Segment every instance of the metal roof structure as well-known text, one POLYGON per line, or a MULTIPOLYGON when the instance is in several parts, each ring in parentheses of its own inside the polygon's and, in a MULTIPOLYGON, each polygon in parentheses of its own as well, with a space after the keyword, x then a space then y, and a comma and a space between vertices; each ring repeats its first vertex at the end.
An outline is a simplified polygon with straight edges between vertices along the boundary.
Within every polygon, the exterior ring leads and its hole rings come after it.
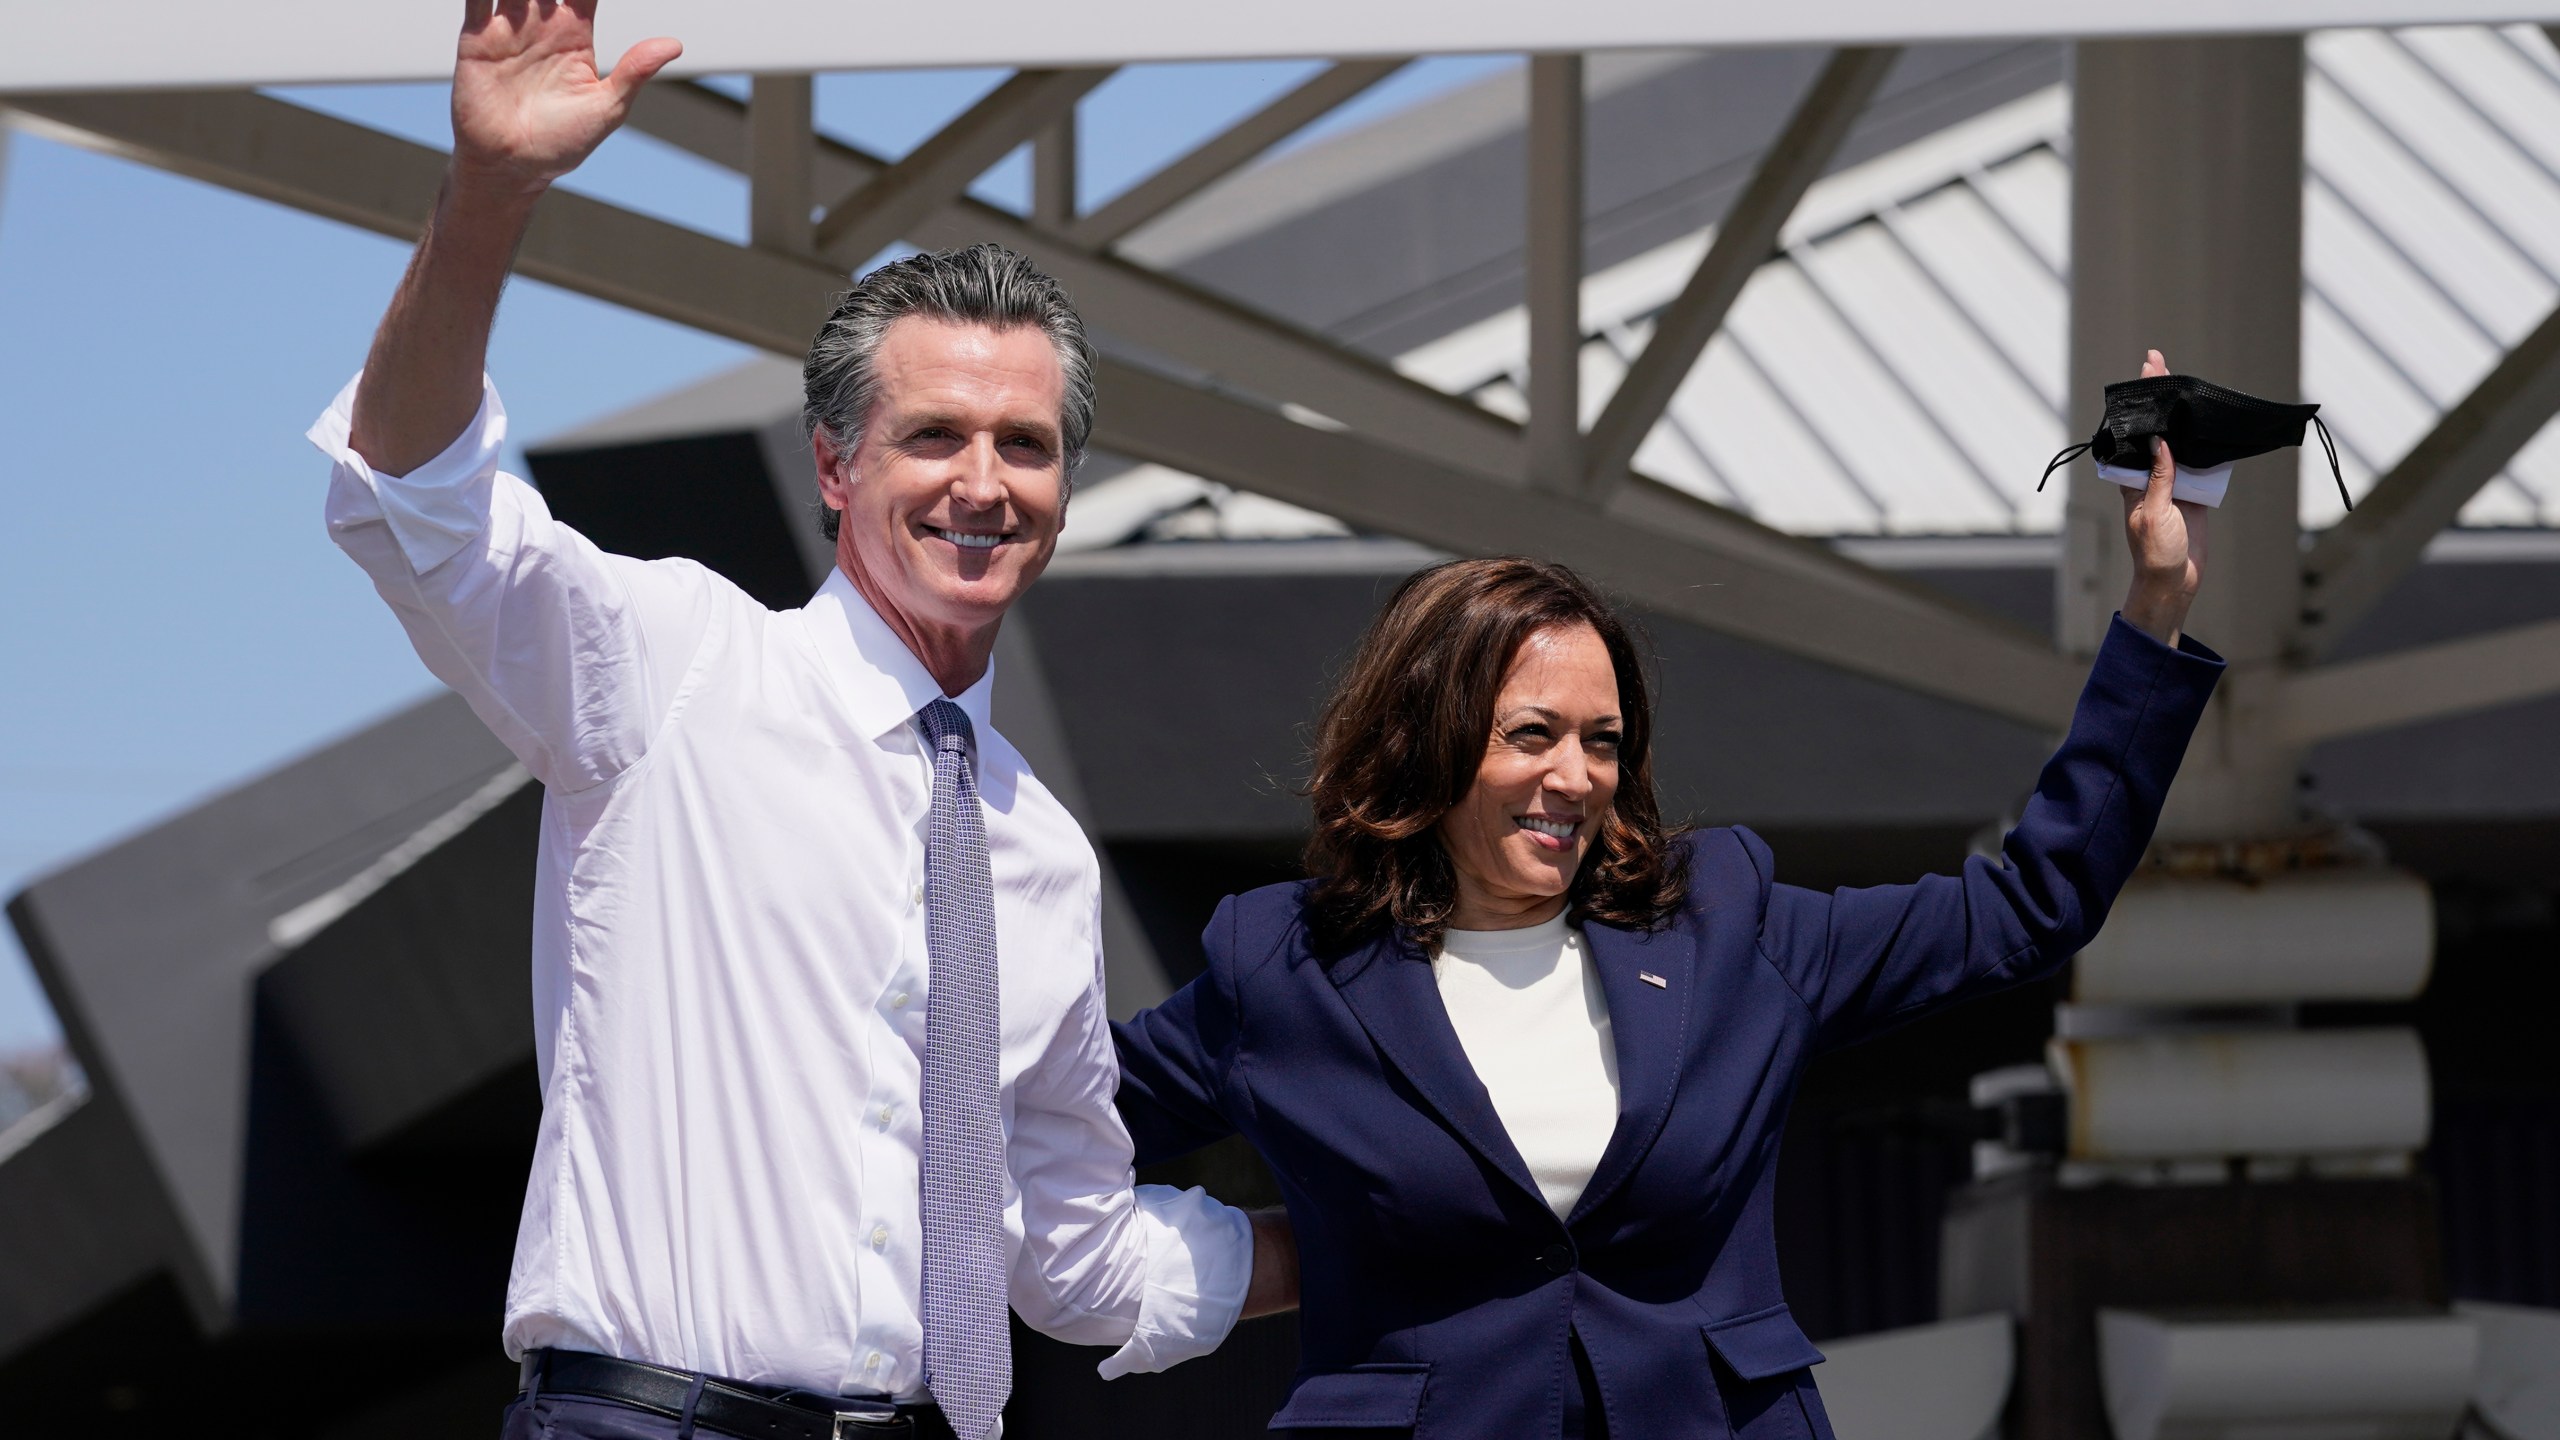
MULTIPOLYGON (((2328 824, 2302 788, 2314 754, 2429 750, 2426 726, 2529 721, 2560 687, 2560 619, 2517 607, 2515 574, 2419 565, 2448 524, 2549 521, 2541 436, 2560 405, 2554 54, 2531 33, 2388 28, 2560 20, 2551 0, 2164 0, 2144 8, 2031 0, 1761 5, 1614 0, 1567 8, 1321 0, 1287 10, 990 0, 964 28, 927 9, 845 19, 816 0, 607 0, 606 55, 647 30, 683 32, 691 68, 644 91, 631 127, 749 180, 743 244, 562 189, 546 195, 517 255, 520 273, 797 359, 849 274, 892 246, 1003 242, 1060 278, 1102 341, 1099 447, 1135 467, 1085 493, 1084 525, 1107 522, 1115 492, 1141 533, 1339 526, 1403 541, 1335 540, 1329 587, 1220 575, 1226 613, 1183 600, 1202 578, 1113 569, 1140 546, 1070 557, 1090 573, 1027 601, 1008 642, 1082 621, 1143 662, 1045 695, 1060 775, 1087 770, 1090 828, 1179 845, 1213 820, 1281 826, 1295 801, 1176 790, 1159 726, 1076 743, 1145 692, 1245 694, 1230 752, 1287 743, 1270 688, 1315 669, 1306 596, 1348 629, 1388 569, 1428 553, 1536 552, 1576 566, 1676 633, 1701 765, 1758 769, 1768 810, 1875 812, 1874 762, 1966 818, 2067 719, 2123 578, 2116 492, 2082 473, 2029 501, 2027 477, 2145 342, 2239 389, 2329 400, 2351 446, 2362 503, 2331 525, 2277 463, 2246 470, 2214 524, 2213 576, 2192 621, 2234 664, 2173 792, 2165 837, 2230 845, 2328 824), (1123 63, 1310 54, 1329 66, 1097 208, 1077 205, 1075 106, 1123 63), (1326 190, 1306 154, 1249 166, 1415 54, 1529 51, 1522 84, 1437 111, 1432 170, 1458 193, 1411 186, 1407 125, 1326 190), (905 155, 870 154, 814 127, 813 70, 1032 61, 905 155), (1914 533, 1981 550, 2038 545, 2055 563, 1923 579, 1888 553, 1914 533), (1035 182, 1028 214, 971 199, 972 182, 1027 144, 1035 182), (1638 96, 1689 101, 1655 136, 1630 132, 1638 96), (1197 810, 1170 820, 1121 810, 1124 794, 1197 810), (748 70, 745 97, 683 76, 748 70), (1824 783, 1770 773, 1791 756, 1824 783)), ((510 1207, 400 1206, 456 1129, 503 1138, 467 1111, 500 1089, 522 1106, 521 890, 535 797, 448 698, 30 889, 13 906, 95 1092, 0 1172, 1 1235, 45 1237, 0 1301, 0 1340, 30 1340, 163 1274, 202 1324, 307 1342, 416 1299, 455 1321, 486 1310, 447 1259, 510 1207), (143 907, 130 877, 171 875, 143 907)), ((142 0, 117 9, 112 47, 86 11, 13 15, 0 99, 15 124, 405 240, 429 218, 449 157, 254 88, 331 79, 435 78, 449 64, 451 12, 282 0, 250 35, 227 10, 142 0)), ((649 480, 718 512, 778 595, 828 562, 790 516, 793 439, 780 418, 747 426, 649 480)), ((2503 799, 2525 787, 2488 770, 2457 777, 2503 799)), ((2093 1394, 2094 1362, 2037 1373, 2093 1394)))
MULTIPOLYGON (((1635 461, 1746 287, 1809 290, 1813 269, 1762 271, 1770 250, 1830 232, 1790 222, 1891 80, 1936 50, 1847 44, 1823 59, 1724 207, 1714 238, 1605 402, 1584 381, 1592 71, 1581 53, 1537 53, 1528 66, 1528 123, 1520 137, 1530 405, 1522 422, 1397 371, 1357 348, 1153 266, 1128 239, 1387 73, 1375 37, 1429 31, 1438 49, 1553 43, 1569 27, 1582 48, 1781 40, 1766 6, 1667 7, 1642 0, 1482 23, 1427 5, 1364 7, 1355 36, 1330 9, 1293 15, 1289 44, 1217 13, 1117 7, 1092 25, 1131 56, 1331 51, 1346 57, 1089 214, 1074 205, 1072 114, 1109 68, 1022 70, 903 157, 872 156, 812 130, 808 68, 838 63, 838 38, 805 3, 770 0, 684 18, 707 65, 761 19, 798 42, 789 73, 758 74, 747 101, 685 80, 650 86, 630 119, 636 129, 750 177, 750 244, 740 245, 565 191, 548 196, 517 259, 520 272, 794 356, 847 273, 895 240, 929 246, 995 238, 1059 276, 1104 337, 1102 447, 1453 552, 1535 550, 1587 569, 1639 604, 1867 676, 2046 726, 2068 713, 2093 620, 2069 619, 2063 646, 1927 593, 1708 498, 1703 466, 1667 481, 1635 461), (1019 216, 968 198, 969 183, 1024 142, 1034 143, 1034 205, 1019 216), (1169 27, 1142 43, 1129 27, 1150 19, 1169 27)), ((379 71, 394 47, 404 74, 442 68, 446 47, 312 5, 317 31, 246 54, 270 70, 240 75, 246 41, 209 38, 191 58, 119 52, 120 75, 93 73, 59 18, 23 26, 0 96, 20 124, 391 235, 416 235, 441 181, 441 153, 248 90, 151 88, 379 71)), ((2531 631, 2365 669, 2313 665, 2549 418, 2560 377, 2560 327, 2516 345, 2372 492, 2377 501, 2296 561, 2292 538, 2250 543, 2311 604, 2256 597, 2252 624, 2300 611, 2253 644, 2284 670, 2264 722, 2278 747, 2528 695, 2560 683, 2560 636, 2531 631)), ((2186 144, 2168 199, 2234 212, 2229 257, 2202 254, 2181 304, 2231 286, 2269 300, 2239 254, 2295 272, 2299 217, 2246 167, 2300 163, 2302 49, 2279 39, 2081 41, 2082 92, 2095 55, 2120 68, 2231 65, 2220 94, 2191 93, 2125 140, 2126 165, 2152 165, 2186 144), (2229 123, 2203 117, 2266 103, 2229 123)), ((1865 39, 2013 35, 2169 35, 2239 23, 2216 7, 2032 7, 1977 0, 1914 19, 1846 2, 1785 23, 1865 39)), ((2294 389, 2294 350, 2216 304, 2186 320, 2155 296, 2146 328, 2193 367, 2249 388, 2294 389), (2272 346, 2261 359, 2216 360, 2223 341, 2272 346)), ((2018 527, 2008 489, 1952 464, 1943 495, 1898 502, 1874 466, 1833 462, 1831 474, 1861 481, 1880 528, 1913 529, 1919 511, 1944 505, 1970 530, 2018 527)), ((2289 0, 2249 12, 2252 27, 2550 16, 2413 14, 2378 0, 2289 0)), ((982 25, 909 56, 884 28, 871 63, 989 58, 970 47, 1007 27, 982 25)), ((2097 229, 2101 266, 2141 268, 2148 258, 2115 221, 2097 229)), ((132 27, 165 38, 204 24, 174 0, 132 27)), ((2132 305, 2154 285, 2088 284, 2073 305, 2132 305)), ((2105 558, 2094 551, 2066 583, 2103 605, 2105 558)), ((2009 397, 2022 430, 2051 406, 2024 380, 2009 397)), ((1820 248, 1846 255, 1883 235, 1854 227, 1820 248)), ((1919 423, 1907 448, 1968 450, 1919 423)), ((2308 90, 2315 109, 2334 88, 2325 57, 2308 90)), ((613 11, 615 25, 659 18, 638 0, 613 11)), ((2074 206, 2109 201, 2084 180, 2074 206)))
MULTIPOLYGON (((2035 489, 2046 459, 2071 439, 2065 434, 2070 182, 2068 94, 2056 85, 1823 180, 1812 187, 1635 457, 1638 469, 1783 530, 1803 535, 2049 533, 2060 523, 2062 488, 2035 489)), ((2536 28, 2519 26, 2325 32, 2309 41, 2302 393, 2323 403, 2353 494, 2365 493, 2560 299, 2560 51, 2536 28)), ((1582 286, 1584 404, 1594 417, 1713 238, 1711 228, 1592 274, 1582 286)), ((1516 417, 1526 415, 1527 314, 1516 307, 1397 357, 1403 372, 1516 417)), ((2560 525, 2560 435, 2547 428, 2461 508, 2463 526, 2560 525)), ((2302 523, 2324 529, 2344 513, 2323 458, 2302 454, 2302 523)))
MULTIPOLYGON (((1034 0, 983 0, 963 26, 928 8, 866 10, 855 24, 829 0, 737 0, 712 8, 671 0, 620 0, 602 13, 600 46, 613 55, 641 37, 674 33, 688 44, 677 75, 979 65, 1080 65, 1302 56, 1371 57, 1437 52, 1538 52, 1741 45, 1919 42, 2028 36, 2204 35, 2410 22, 2425 12, 2445 22, 2560 18, 2546 0, 2437 0, 2423 8, 2401 0, 2264 0, 2243 8, 2212 0, 2163 0, 2137 7, 2092 0, 1953 0, 1922 8, 1880 0, 1773 6, 1741 0, 1602 0, 1575 6, 1474 6, 1451 0, 1313 0, 1283 9, 1195 5, 1169 0, 1067 8, 1034 0)), ((318 0, 278 0, 252 29, 224 10, 180 0, 140 0, 117 7, 114 45, 101 44, 96 15, 28 3, 11 6, 9 51, 0 56, 0 90, 198 86, 443 79, 450 70, 452 6, 354 7, 318 0)))

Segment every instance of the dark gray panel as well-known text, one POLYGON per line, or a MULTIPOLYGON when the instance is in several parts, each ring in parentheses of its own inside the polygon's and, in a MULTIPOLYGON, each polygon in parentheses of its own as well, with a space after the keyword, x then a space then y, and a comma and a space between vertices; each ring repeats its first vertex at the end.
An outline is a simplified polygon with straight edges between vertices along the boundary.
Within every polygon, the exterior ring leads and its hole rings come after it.
POLYGON ((129 1124, 111 1098, 95 1095, 0 1165, 0 1315, 0 1356, 10 1355, 100 1306, 111 1297, 167 1265, 185 1247, 176 1216, 129 1124))
POLYGON ((340 1143, 362 1151, 416 1124, 495 1075, 525 1066, 532 1059, 530 950, 536 855, 543 791, 532 781, 267 970, 258 985, 268 1011, 309 1072, 340 1143))
POLYGON ((457 698, 443 694, 37 882, 13 905, 12 914, 92 1085, 122 1103, 193 1241, 188 1283, 227 1297, 231 1284, 247 1085, 250 980, 279 953, 268 932, 275 917, 347 880, 477 788, 509 758, 457 698))
MULTIPOLYGON (((1303 832, 1306 739, 1327 685, 1398 576, 1373 574, 1052 575, 1026 601, 1039 628, 1060 713, 1079 757, 1098 835, 1112 840, 1285 838, 1303 832)), ((1684 625, 1652 620, 1643 624, 1658 660, 1657 779, 1668 812, 1710 821, 1781 825, 1986 823, 2030 787, 2051 740, 2031 730, 1684 625)))

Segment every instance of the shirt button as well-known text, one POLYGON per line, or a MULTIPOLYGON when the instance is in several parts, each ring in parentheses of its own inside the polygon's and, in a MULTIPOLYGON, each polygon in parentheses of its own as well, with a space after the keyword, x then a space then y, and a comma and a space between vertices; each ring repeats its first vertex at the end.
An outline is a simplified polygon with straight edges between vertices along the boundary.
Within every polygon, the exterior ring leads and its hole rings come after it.
POLYGON ((1570 1273, 1574 1267, 1573 1255, 1566 1246, 1559 1244, 1548 1247, 1537 1256, 1538 1263, 1551 1274, 1561 1276, 1570 1273))
POLYGON ((903 1009, 907 1007, 911 998, 909 992, 902 990, 893 993, 890 997, 890 1003, 893 1009, 903 1009))
POLYGON ((920 906, 924 903, 925 894, 923 884, 919 881, 914 885, 911 894, 913 904, 920 906))
POLYGON ((866 1373, 876 1372, 881 1366, 883 1357, 876 1351, 867 1356, 864 1367, 866 1373))
POLYGON ((870 1234, 870 1245, 876 1252, 884 1249, 889 1238, 889 1229, 884 1225, 878 1225, 870 1234))
POLYGON ((890 1128, 894 1119, 894 1108, 888 1105, 884 1105, 879 1108, 878 1115, 878 1124, 884 1130, 890 1128))

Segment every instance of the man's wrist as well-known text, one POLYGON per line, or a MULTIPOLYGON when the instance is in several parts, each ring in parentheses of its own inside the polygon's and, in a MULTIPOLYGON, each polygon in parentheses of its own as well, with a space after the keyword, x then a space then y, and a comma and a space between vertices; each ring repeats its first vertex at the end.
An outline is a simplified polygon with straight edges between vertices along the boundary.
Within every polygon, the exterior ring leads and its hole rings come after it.
POLYGON ((550 179, 533 176, 500 164, 474 160, 458 155, 449 163, 438 207, 449 219, 461 219, 483 224, 512 221, 520 225, 528 220, 533 210, 552 183, 550 179))

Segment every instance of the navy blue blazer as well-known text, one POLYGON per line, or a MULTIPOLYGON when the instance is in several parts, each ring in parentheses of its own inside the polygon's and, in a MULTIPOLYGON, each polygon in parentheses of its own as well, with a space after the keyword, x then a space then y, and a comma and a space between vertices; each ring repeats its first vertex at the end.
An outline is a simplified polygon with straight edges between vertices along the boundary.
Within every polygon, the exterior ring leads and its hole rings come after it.
POLYGON ((1329 960, 1311 952, 1299 911, 1304 885, 1273 886, 1223 901, 1205 934, 1207 971, 1171 998, 1116 1028, 1123 1075, 1117 1101, 1145 1164, 1242 1132, 1270 1164, 1284 1195, 1300 1255, 1302 1364, 1274 1431, 1366 1431, 1447 1440, 1560 1435, 1575 1333, 1587 1352, 1612 1439, 1831 1437, 1807 1368, 1821 1360, 1783 1303, 1771 1224, 1774 1163, 1792 1091, 1809 1058, 1960 1000, 2050 973, 2086 943, 2146 848, 2176 766, 2224 667, 2200 645, 2173 650, 2117 619, 2096 660, 2072 725, 1997 860, 1912 884, 1821 893, 1775 883, 1769 847, 1744 828, 1704 830, 1684 840, 1691 884, 1684 909, 1650 934, 1586 921, 1583 932, 1611 1014, 1622 1107, 1601 1161, 1567 1220, 1547 1208, 1463 1052, 1422 952, 1391 937, 1329 960))

